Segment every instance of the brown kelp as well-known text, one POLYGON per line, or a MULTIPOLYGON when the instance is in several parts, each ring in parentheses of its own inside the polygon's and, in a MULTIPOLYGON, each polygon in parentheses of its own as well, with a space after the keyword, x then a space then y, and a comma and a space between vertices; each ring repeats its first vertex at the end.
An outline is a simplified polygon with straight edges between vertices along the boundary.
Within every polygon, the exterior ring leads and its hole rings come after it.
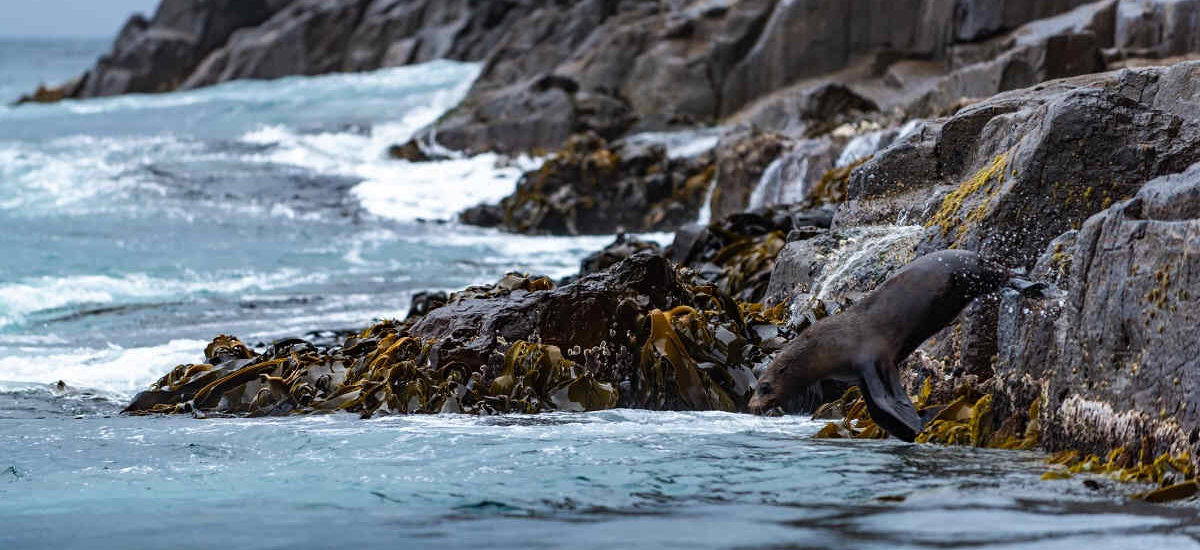
POLYGON ((468 288, 432 305, 433 309, 404 321, 382 321, 325 350, 295 338, 276 342, 258 353, 231 336, 220 336, 206 349, 204 363, 178 366, 133 400, 127 411, 132 414, 191 413, 198 416, 219 415, 262 416, 347 412, 366 418, 385 414, 446 413, 482 414, 604 410, 620 406, 680 410, 742 410, 753 385, 752 365, 763 359, 762 334, 770 334, 782 320, 781 310, 764 310, 761 305, 736 302, 716 286, 652 253, 636 254, 604 271, 558 286, 547 278, 511 273, 494 285, 468 288))

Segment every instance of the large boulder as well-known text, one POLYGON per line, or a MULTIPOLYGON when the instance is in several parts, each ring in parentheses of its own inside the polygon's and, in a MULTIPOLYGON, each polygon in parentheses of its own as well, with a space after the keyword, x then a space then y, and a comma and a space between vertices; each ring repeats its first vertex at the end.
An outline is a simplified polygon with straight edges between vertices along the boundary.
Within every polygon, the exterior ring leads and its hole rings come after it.
POLYGON ((559 288, 547 278, 510 274, 495 285, 470 288, 447 297, 424 297, 409 322, 381 322, 324 351, 301 340, 283 340, 257 354, 233 338, 219 336, 205 352, 205 363, 179 366, 134 399, 126 411, 135 414, 192 412, 199 415, 279 415, 344 410, 362 415, 451 412, 484 413, 600 410, 619 406, 658 409, 734 411, 745 408, 754 380, 750 366, 764 359, 760 336, 776 330, 757 308, 736 302, 653 253, 641 253, 559 288))
POLYGON ((1046 249, 1051 262, 1068 264, 1063 291, 1042 301, 1001 308, 997 389, 1019 410, 1034 400, 1043 399, 1044 442, 1050 449, 1077 449, 1102 454, 1119 447, 1161 454, 1200 451, 1200 402, 1194 389, 1200 381, 1200 342, 1194 336, 1200 299, 1200 261, 1192 252, 1200 242, 1200 163, 1179 174, 1159 178, 1147 183, 1130 199, 1122 201, 1087 220, 1078 233, 1046 249))

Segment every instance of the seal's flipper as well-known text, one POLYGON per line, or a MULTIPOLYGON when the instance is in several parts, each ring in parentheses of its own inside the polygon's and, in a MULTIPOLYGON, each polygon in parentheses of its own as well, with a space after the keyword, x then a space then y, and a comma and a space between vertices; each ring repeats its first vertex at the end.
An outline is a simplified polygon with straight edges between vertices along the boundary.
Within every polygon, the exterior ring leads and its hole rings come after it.
POLYGON ((872 420, 891 435, 907 442, 913 442, 922 429, 922 422, 916 410, 899 381, 899 374, 894 366, 881 361, 859 365, 860 385, 872 420))

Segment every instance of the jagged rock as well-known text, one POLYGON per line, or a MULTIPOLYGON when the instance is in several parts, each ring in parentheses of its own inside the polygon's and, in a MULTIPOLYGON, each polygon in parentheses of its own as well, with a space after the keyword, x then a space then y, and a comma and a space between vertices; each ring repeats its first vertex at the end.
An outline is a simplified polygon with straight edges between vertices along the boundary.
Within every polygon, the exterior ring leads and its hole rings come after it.
POLYGON ((241 78, 270 79, 293 75, 318 75, 339 70, 351 36, 365 8, 366 0, 295 0, 258 27, 239 30, 231 35, 226 45, 211 54, 202 67, 189 77, 182 87, 193 88, 241 78))
POLYGON ((866 227, 822 232, 805 239, 789 242, 779 254, 765 294, 764 303, 769 306, 783 303, 791 305, 793 325, 802 326, 830 313, 834 313, 859 300, 882 283, 894 272, 913 260, 921 232, 918 227, 866 227))
POLYGON ((1200 0, 1124 0, 1119 2, 1115 26, 1115 46, 1126 55, 1154 58, 1161 58, 1200 51, 1200 0))
POLYGON ((515 193, 494 206, 486 205, 469 209, 459 217, 465 223, 496 226, 515 232, 539 234, 610 234, 624 231, 641 232, 673 229, 695 220, 713 175, 712 160, 706 155, 694 158, 670 158, 662 145, 609 144, 600 136, 590 133, 573 136, 562 150, 537 170, 524 174, 518 184, 515 193))
POLYGON ((808 192, 817 186, 825 174, 834 169, 838 146, 829 136, 816 139, 807 139, 796 143, 791 150, 777 157, 764 171, 747 200, 746 209, 752 210, 765 207, 782 206, 804 202, 808 197, 808 192))
MULTIPOLYGON (((638 313, 651 307, 666 310, 686 303, 686 294, 669 263, 657 255, 635 255, 614 271, 592 275, 557 289, 541 292, 513 291, 499 300, 489 297, 452 299, 448 304, 429 313, 413 326, 412 335, 437 341, 433 351, 434 362, 443 365, 457 360, 472 365, 486 364, 491 353, 504 342, 533 339, 566 349, 578 346, 580 350, 598 346, 618 335, 638 331, 638 313)), ((583 359, 568 353, 567 359, 583 359)))
POLYGON ((1183 173, 1159 178, 1144 185, 1133 198, 1118 203, 1089 219, 1065 251, 1071 261, 1067 291, 1029 305, 1001 308, 999 386, 1018 407, 1036 397, 1047 400, 1043 410, 1044 442, 1050 448, 1102 453, 1120 446, 1137 450, 1150 441, 1152 454, 1190 452, 1195 456, 1200 430, 1196 388, 1200 353, 1194 333, 1200 297, 1200 267, 1191 251, 1200 240, 1200 163, 1183 173))
POLYGON ((85 76, 83 84, 70 97, 93 97, 135 93, 167 92, 178 88, 209 53, 226 42, 235 30, 260 24, 285 6, 290 0, 219 0, 207 2, 192 0, 163 0, 152 21, 136 14, 125 24, 114 44, 112 52, 102 57, 85 76))
POLYGON ((945 122, 931 122, 921 131, 886 150, 854 171, 849 186, 850 201, 839 212, 835 224, 840 227, 901 219, 925 223, 929 228, 923 251, 953 246, 971 249, 1005 260, 1009 265, 1030 267, 1052 239, 1082 223, 1089 216, 1136 191, 1142 183, 1158 175, 1178 172, 1200 157, 1200 130, 1186 121, 1195 119, 1200 108, 1200 97, 1194 84, 1200 72, 1200 63, 1185 63, 1166 68, 1139 69, 1061 80, 1032 88, 1002 94, 966 108, 945 122))
POLYGON ((388 156, 393 159, 411 162, 427 162, 432 161, 447 160, 449 157, 439 154, 431 153, 417 140, 414 139, 402 144, 392 145, 388 150, 388 156))
POLYGON ((602 271, 556 288, 549 278, 510 274, 494 285, 469 288, 449 296, 444 306, 434 294, 413 301, 420 315, 405 322, 384 321, 346 339, 342 345, 321 351, 307 342, 292 339, 276 342, 259 355, 232 337, 220 336, 206 350, 204 364, 180 365, 134 399, 126 411, 133 414, 178 413, 261 416, 346 411, 369 417, 376 414, 580 411, 625 407, 691 410, 744 410, 754 382, 751 365, 764 360, 760 335, 775 331, 774 315, 755 304, 741 304, 655 253, 638 253, 602 271))
POLYGON ((711 281, 724 292, 743 302, 763 302, 772 274, 776 269, 776 259, 786 244, 789 235, 802 229, 820 233, 827 229, 831 220, 829 211, 822 209, 807 209, 802 205, 790 205, 734 214, 702 228, 689 228, 676 234, 676 239, 668 253, 680 264, 693 268, 698 275, 711 281))
POLYGON ((408 314, 407 319, 411 320, 422 317, 432 311, 445 305, 449 300, 449 296, 444 292, 418 292, 413 296, 408 314))

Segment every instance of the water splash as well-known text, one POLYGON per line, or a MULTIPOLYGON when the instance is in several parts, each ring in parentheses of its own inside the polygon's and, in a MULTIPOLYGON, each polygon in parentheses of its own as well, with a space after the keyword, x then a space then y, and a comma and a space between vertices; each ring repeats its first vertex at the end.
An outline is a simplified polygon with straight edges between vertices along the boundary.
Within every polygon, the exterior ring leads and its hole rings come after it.
POLYGON ((794 321, 802 318, 804 311, 814 303, 836 305, 847 298, 850 293, 867 293, 890 275, 890 270, 906 264, 913 259, 916 244, 925 229, 920 226, 908 226, 888 225, 854 228, 841 233, 839 245, 822 259, 823 270, 814 281, 811 292, 793 301, 791 314, 794 321))
POLYGON ((809 189, 808 174, 810 167, 810 156, 806 153, 799 154, 788 154, 775 159, 766 169, 752 192, 748 202, 748 209, 752 209, 782 204, 789 204, 803 201, 807 196, 809 189))

